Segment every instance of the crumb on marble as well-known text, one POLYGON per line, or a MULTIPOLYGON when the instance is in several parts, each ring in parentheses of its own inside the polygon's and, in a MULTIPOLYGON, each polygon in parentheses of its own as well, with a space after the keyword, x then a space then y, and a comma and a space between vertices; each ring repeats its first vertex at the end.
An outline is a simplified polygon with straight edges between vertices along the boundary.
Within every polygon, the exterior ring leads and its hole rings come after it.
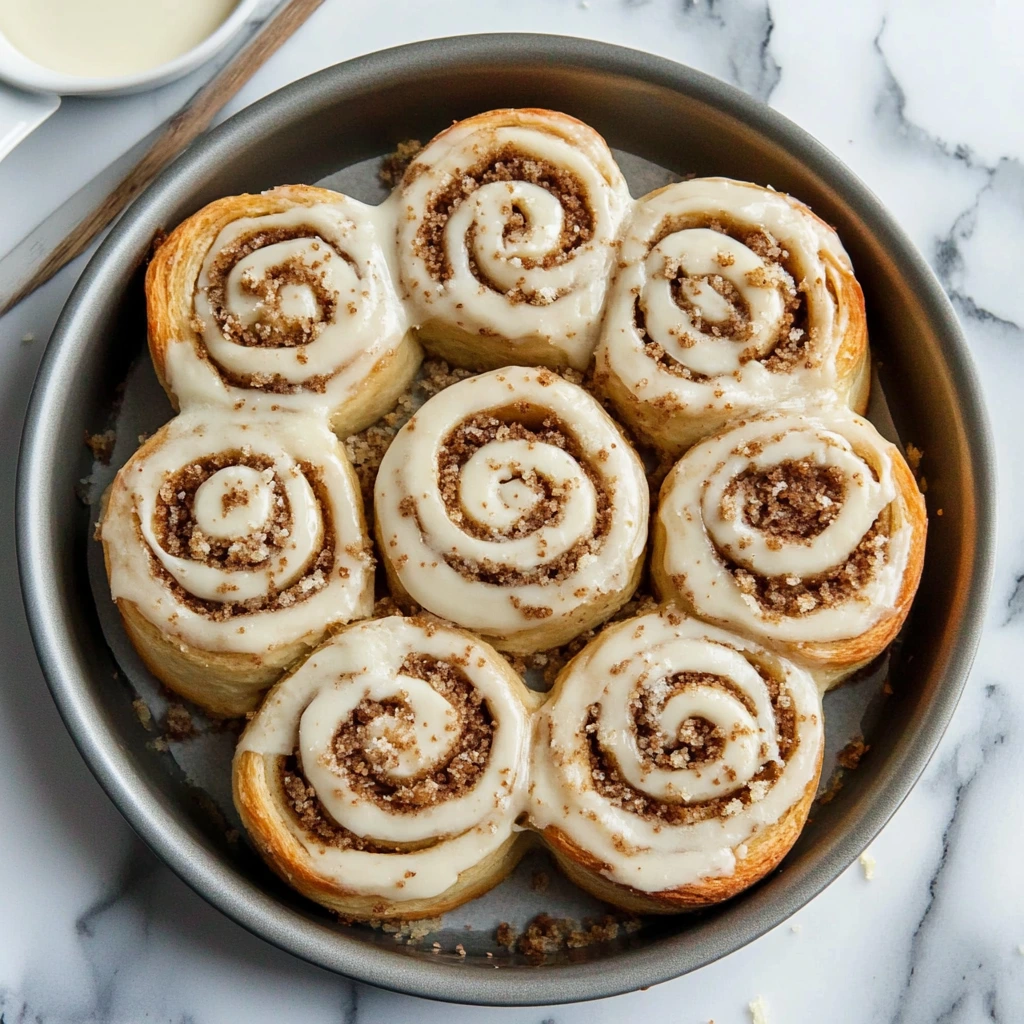
POLYGON ((751 1016, 752 1024, 769 1024, 767 1013, 767 1007, 762 996, 757 996, 753 1001, 749 1003, 749 1009, 751 1016))
POLYGON ((859 856, 859 861, 863 870, 864 876, 867 881, 871 881, 874 877, 874 873, 877 862, 871 854, 866 851, 859 856))

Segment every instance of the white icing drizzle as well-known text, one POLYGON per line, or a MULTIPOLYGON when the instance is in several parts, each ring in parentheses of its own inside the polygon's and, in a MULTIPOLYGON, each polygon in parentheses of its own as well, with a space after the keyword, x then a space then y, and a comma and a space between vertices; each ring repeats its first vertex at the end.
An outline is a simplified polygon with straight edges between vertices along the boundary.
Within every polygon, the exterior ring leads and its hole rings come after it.
POLYGON ((480 335, 479 346, 485 351, 491 334, 514 344, 540 339, 550 344, 552 366, 564 360, 584 370, 593 348, 620 225, 631 201, 625 181, 604 142, 592 129, 564 115, 550 112, 510 111, 502 118, 497 112, 460 122, 433 140, 413 161, 399 190, 399 206, 409 214, 398 221, 401 278, 418 323, 435 322, 480 335), (505 150, 550 165, 575 177, 592 215, 592 237, 546 267, 545 258, 561 253, 560 240, 566 227, 570 235, 578 225, 565 223, 568 213, 554 193, 539 185, 522 181, 498 181, 482 184, 455 207, 443 229, 444 247, 451 275, 441 282, 430 273, 419 233, 433 211, 433 197, 505 150), (517 209, 526 225, 509 233, 508 224, 517 209), (479 270, 479 277, 472 270, 471 259, 479 270))
POLYGON ((684 455, 664 483, 658 515, 666 535, 663 570, 674 578, 699 615, 774 642, 831 641, 858 636, 873 626, 897 601, 910 550, 911 528, 907 523, 878 538, 871 579, 848 600, 826 605, 807 595, 808 609, 794 616, 767 609, 737 583, 728 562, 761 576, 784 577, 793 585, 844 564, 882 513, 898 497, 892 462, 899 454, 865 419, 842 407, 825 407, 803 415, 783 413, 753 419, 701 443, 684 455), (805 461, 838 470, 846 490, 837 516, 815 537, 794 539, 768 535, 751 524, 744 515, 742 489, 730 498, 730 486, 747 471, 762 471, 785 462, 805 461))
POLYGON ((756 833, 778 822, 801 798, 817 774, 823 739, 823 722, 817 689, 807 672, 730 633, 665 609, 608 627, 575 660, 550 701, 539 711, 532 750, 529 811, 534 828, 555 827, 604 864, 601 873, 615 882, 648 893, 667 891, 708 878, 733 875, 742 845, 756 833), (717 758, 695 763, 682 759, 670 768, 657 766, 638 748, 636 713, 640 698, 663 703, 656 739, 667 753, 675 747, 680 728, 689 718, 704 718, 724 737, 717 758), (636 792, 654 802, 684 804, 698 812, 709 800, 724 799, 716 816, 677 824, 618 805, 595 786, 587 738, 588 719, 592 706, 598 706, 594 728, 598 748, 636 792), (783 703, 795 713, 795 743, 783 761, 776 715, 766 683, 756 666, 771 673, 781 686, 783 703), (673 693, 672 678, 687 672, 721 677, 729 685, 689 685, 673 693), (776 780, 754 780, 759 771, 773 762, 779 766, 776 780))
POLYGON ((296 410, 330 414, 361 387, 378 361, 391 354, 404 339, 408 326, 405 309, 396 294, 387 255, 387 241, 394 230, 393 203, 373 208, 338 193, 334 202, 294 206, 280 213, 240 218, 224 226, 208 251, 196 283, 194 310, 201 331, 170 344, 166 358, 167 382, 182 406, 211 403, 258 411, 296 410), (223 311, 235 325, 268 335, 266 344, 245 344, 222 331, 210 299, 211 270, 219 256, 227 249, 261 233, 309 228, 309 234, 266 244, 236 262, 224 280, 223 311), (274 344, 277 329, 308 334, 309 342, 296 345, 274 344), (332 317, 317 299, 320 289, 335 305, 332 317))
POLYGON ((374 489, 381 550, 416 603, 463 626, 504 638, 537 626, 536 608, 551 609, 550 616, 583 627, 588 606, 597 596, 626 588, 647 538, 648 492, 641 462, 614 423, 586 391, 548 370, 510 367, 466 379, 433 396, 398 434, 382 461, 374 489), (458 482, 462 521, 455 522, 441 495, 438 462, 450 433, 470 418, 497 412, 500 419, 534 422, 549 418, 572 434, 591 471, 598 474, 610 496, 610 525, 599 548, 580 557, 577 570, 566 578, 506 585, 467 578, 445 560, 446 554, 483 569, 500 566, 526 573, 549 565, 595 531, 598 504, 594 483, 570 452, 548 443, 497 438, 482 446, 462 467, 458 482), (539 479, 561 495, 561 513, 523 536, 505 535, 539 500, 539 479), (470 533, 468 520, 479 528, 470 533))
POLYGON ((623 239, 617 271, 611 287, 597 356, 599 368, 612 372, 639 402, 661 402, 668 411, 706 416, 735 415, 762 409, 797 396, 834 389, 837 383, 836 356, 849 327, 851 311, 834 297, 843 295, 843 278, 853 271, 838 236, 796 199, 760 186, 723 178, 700 178, 668 186, 636 202, 623 239), (796 287, 806 308, 808 338, 801 358, 783 372, 769 370, 761 359, 789 339, 783 335, 786 301, 796 287), (702 225, 671 230, 672 224, 708 224, 716 219, 744 231, 766 231, 786 252, 785 262, 796 278, 729 235, 702 225), (691 379, 670 372, 644 350, 648 342, 656 342, 675 363, 699 377, 691 379), (734 339, 723 327, 736 314, 747 325, 734 339), (735 292, 715 290, 709 281, 716 277, 724 279, 735 292), (690 309, 682 308, 672 291, 675 280, 690 309), (635 313, 637 303, 645 318, 644 334, 638 330, 635 313))
POLYGON ((397 615, 352 626, 325 643, 294 673, 273 690, 241 738, 236 756, 247 750, 266 756, 287 756, 299 751, 304 775, 335 822, 361 838, 417 846, 394 852, 363 851, 326 844, 295 823, 292 831, 307 852, 318 874, 354 892, 400 900, 435 898, 456 883, 460 874, 506 842, 523 802, 530 733, 529 712, 515 688, 515 679, 505 661, 491 648, 462 631, 397 615), (483 698, 494 722, 488 761, 468 791, 414 811, 391 810, 361 794, 328 752, 339 729, 363 700, 397 700, 416 712, 415 726, 379 718, 371 726, 372 744, 386 743, 390 731, 405 727, 399 739, 408 746, 382 773, 396 784, 444 765, 455 743, 459 723, 458 712, 427 681, 404 674, 401 668, 411 654, 453 664, 483 698))
POLYGON ((319 637, 327 626, 366 616, 372 611, 372 566, 359 495, 338 441, 321 420, 294 415, 244 422, 224 411, 194 410, 174 418, 123 467, 112 486, 101 528, 108 558, 112 597, 133 602, 143 616, 164 632, 201 649, 240 653, 261 653, 298 640, 319 637), (249 568, 232 568, 167 552, 161 543, 155 518, 163 487, 182 469, 218 454, 236 452, 270 461, 266 469, 230 464, 211 474, 194 493, 193 521, 207 538, 250 545, 254 553, 249 568), (188 593, 207 602, 237 602, 266 597, 297 584, 307 595, 289 605, 236 614, 220 620, 184 604, 154 568, 154 559, 188 593), (270 544, 272 511, 286 504, 292 516, 287 533, 270 544), (315 567, 328 522, 334 537, 333 559, 326 569, 315 567), (323 508, 302 464, 313 466, 329 507, 323 508))

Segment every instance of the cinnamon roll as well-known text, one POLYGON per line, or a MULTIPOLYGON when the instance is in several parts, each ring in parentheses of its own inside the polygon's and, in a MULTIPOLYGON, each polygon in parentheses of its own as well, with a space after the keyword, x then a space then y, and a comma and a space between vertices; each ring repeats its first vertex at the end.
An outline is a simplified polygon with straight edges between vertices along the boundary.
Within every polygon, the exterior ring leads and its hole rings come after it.
POLYGON ((335 192, 308 186, 283 186, 259 195, 230 196, 213 202, 182 223, 158 248, 146 275, 150 349, 157 374, 176 407, 207 402, 243 412, 301 411, 326 415, 341 436, 365 427, 387 411, 412 378, 420 362, 420 349, 408 330, 404 308, 396 295, 387 257, 393 228, 386 214, 335 192))
POLYGON ((789 402, 834 395, 861 413, 866 407, 870 381, 864 297, 838 235, 799 201, 767 188, 722 178, 705 178, 666 186, 637 202, 624 238, 596 355, 595 381, 638 437, 676 455, 729 420, 789 402))
POLYGON ((675 912, 708 905, 736 895, 772 870, 788 852, 804 825, 816 789, 823 749, 823 725, 819 695, 808 673, 752 642, 668 608, 609 626, 564 669, 537 719, 532 751, 528 812, 569 878, 599 898, 637 912, 675 912))
POLYGON ((395 616, 349 626, 314 652, 307 661, 274 688, 242 736, 234 759, 234 801, 248 833, 267 862, 284 880, 311 899, 338 912, 359 918, 412 918, 437 915, 486 891, 507 874, 522 852, 522 833, 513 828, 525 783, 533 697, 502 656, 470 634, 425 620, 395 616))
POLYGON ((239 715, 254 708, 263 692, 332 628, 372 613, 373 565, 356 477, 336 438, 323 422, 296 415, 247 422, 215 410, 197 410, 178 416, 145 443, 120 470, 107 495, 100 531, 111 589, 128 634, 149 669, 171 689, 218 715, 239 715))
POLYGON ((587 367, 592 353, 621 221, 631 202, 626 183, 604 140, 591 128, 566 114, 536 109, 495 110, 456 123, 431 141, 408 166, 398 191, 400 280, 413 311, 419 338, 430 351, 459 366, 480 370, 508 364, 587 367))
POLYGON ((376 482, 374 503, 377 539, 393 594, 481 634, 501 650, 528 653, 558 645, 610 616, 629 599, 639 580, 647 533, 648 491, 641 461, 612 421, 587 392, 549 370, 510 367, 462 380, 430 399, 401 430, 383 458, 376 482))
POLYGON ((903 457, 867 420, 841 407, 826 407, 800 414, 780 413, 742 421, 688 451, 664 481, 654 529, 653 578, 658 591, 704 618, 742 631, 809 668, 823 686, 831 685, 875 658, 897 634, 909 611, 922 571, 927 522, 923 498, 903 457))

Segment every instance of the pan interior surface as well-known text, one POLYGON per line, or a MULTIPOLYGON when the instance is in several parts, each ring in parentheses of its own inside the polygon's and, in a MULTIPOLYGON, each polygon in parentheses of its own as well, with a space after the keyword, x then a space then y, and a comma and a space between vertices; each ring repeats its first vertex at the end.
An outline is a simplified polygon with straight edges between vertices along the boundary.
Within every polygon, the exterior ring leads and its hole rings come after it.
MULTIPOLYGON (((416 995, 498 1005, 545 1004, 608 996, 663 981, 713 961, 777 925, 833 880, 868 844, 906 796, 934 750, 954 710, 977 643, 991 568, 993 489, 991 445, 975 377, 953 312, 926 264, 871 193, 835 158, 793 124, 729 86, 663 59, 603 44, 549 36, 467 36, 400 47, 336 66, 283 89, 237 115, 189 150, 129 210, 85 271, 54 332, 33 396, 19 471, 19 556, 30 626, 54 698, 85 759, 122 812, 157 853, 197 891, 251 931, 305 959, 361 980, 416 995), (932 454, 928 501, 948 514, 931 520, 924 576, 911 619, 886 670, 893 690, 884 707, 858 683, 829 697, 839 706, 862 701, 854 710, 869 729, 872 755, 830 802, 821 804, 782 868, 741 897, 702 915, 658 919, 619 939, 534 965, 514 954, 496 963, 467 941, 468 957, 401 942, 377 929, 345 927, 279 883, 211 807, 210 797, 139 727, 127 685, 104 635, 102 602, 94 600, 96 550, 90 536, 95 512, 75 500, 76 489, 94 470, 81 438, 106 427, 121 400, 119 385, 148 375, 141 268, 154 237, 215 198, 293 182, 346 181, 344 170, 394 150, 400 140, 425 139, 460 117, 503 106, 541 106, 565 111, 593 125, 623 157, 635 194, 652 164, 676 175, 722 175, 771 185, 805 200, 840 232, 865 292, 872 344, 896 434, 932 454)), ((152 385, 154 426, 172 415, 153 380, 128 389, 137 404, 152 385)))

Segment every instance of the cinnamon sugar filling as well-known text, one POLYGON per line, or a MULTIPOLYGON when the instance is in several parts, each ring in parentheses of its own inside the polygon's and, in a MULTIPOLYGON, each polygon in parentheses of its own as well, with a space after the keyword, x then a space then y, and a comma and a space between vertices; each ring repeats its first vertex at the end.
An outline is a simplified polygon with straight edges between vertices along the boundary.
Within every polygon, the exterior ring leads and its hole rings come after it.
MULTIPOLYGON (((768 546, 778 550, 786 544, 810 543, 838 517, 846 492, 845 478, 839 468, 819 465, 809 458, 788 460, 766 470, 749 469, 735 478, 725 493, 721 513, 731 519, 738 501, 745 521, 765 534, 768 546)), ((717 547, 718 556, 730 571, 740 591, 755 599, 763 612, 775 617, 797 617, 853 600, 885 564, 888 540, 884 510, 845 561, 823 574, 804 578, 789 574, 767 577, 736 563, 717 547)))
MULTIPOLYGON (((495 182, 526 182, 543 188, 558 199, 564 214, 561 232, 555 246, 540 260, 522 258, 523 270, 538 267, 548 269, 566 262, 574 256, 576 250, 591 240, 594 234, 595 218, 587 199, 585 187, 575 175, 544 160, 520 152, 508 144, 466 172, 457 170, 445 187, 431 194, 427 202, 425 217, 414 241, 414 252, 423 259, 430 277, 442 283, 451 278, 453 271, 447 254, 444 233, 449 219, 462 202, 484 185, 495 182)), ((475 278, 489 289, 504 292, 511 301, 545 304, 551 300, 529 295, 519 287, 507 291, 489 280, 471 255, 470 268, 475 278)), ((503 234, 506 240, 514 240, 529 229, 526 212, 513 203, 503 234)), ((472 237, 466 240, 472 251, 472 237)))
POLYGON ((475 521, 461 505, 459 481, 463 467, 476 452, 492 442, 508 440, 523 440, 533 444, 553 445, 569 453, 593 484, 598 499, 594 533, 581 539, 558 558, 529 572, 522 571, 490 561, 471 562, 451 553, 444 553, 445 561, 465 578, 498 585, 515 586, 561 582, 575 574, 583 557, 600 549, 611 526, 612 494, 603 478, 588 464, 571 432, 548 414, 533 429, 520 421, 507 421, 481 413, 464 421, 452 430, 439 449, 438 480, 440 495, 450 519, 462 530, 474 536, 494 541, 519 539, 561 519, 566 494, 564 483, 549 480, 529 468, 514 477, 535 493, 538 500, 507 531, 499 533, 475 521))
MULTIPOLYGON (((214 319, 224 337, 241 346, 264 348, 297 348, 314 342, 325 327, 334 322, 338 311, 338 294, 323 283, 324 268, 333 259, 349 260, 347 256, 319 237, 315 228, 305 226, 259 230, 239 237, 219 251, 209 269, 206 291, 214 319), (310 247, 321 254, 309 264, 294 256, 278 266, 269 268, 263 276, 242 277, 241 288, 259 299, 262 309, 259 319, 251 324, 245 325, 226 306, 227 279, 237 263, 262 248, 293 239, 312 239, 310 247), (287 285, 299 285, 309 289, 317 304, 317 317, 295 317, 284 313, 281 304, 281 289, 287 285)), ((230 385, 282 394, 310 391, 323 394, 332 375, 321 374, 310 377, 298 384, 278 375, 261 373, 245 374, 236 373, 218 364, 218 372, 230 385)), ((192 328, 202 334, 203 324, 196 317, 192 328)))
MULTIPOLYGON (((165 478, 158 493, 153 516, 153 527, 158 543, 169 555, 224 570, 260 569, 279 556, 290 535, 293 517, 282 481, 273 471, 273 460, 263 455, 237 450, 218 453, 195 461, 165 478), (219 470, 240 465, 261 472, 275 497, 268 521, 246 536, 225 540, 205 535, 194 519, 194 501, 199 487, 219 470)), ((289 607, 322 590, 329 581, 334 559, 334 535, 329 513, 330 501, 316 466, 301 462, 297 468, 307 479, 322 510, 323 534, 320 546, 301 577, 287 588, 239 602, 216 602, 197 597, 182 586, 150 551, 150 567, 182 605, 215 621, 266 610, 289 607)), ((234 504, 246 502, 245 496, 230 490, 220 498, 225 512, 234 504)))
MULTIPOLYGON (((595 790, 613 805, 650 820, 657 820, 673 826, 684 826, 719 817, 733 815, 763 798, 784 769, 776 761, 763 764, 752 779, 742 787, 731 789, 736 779, 723 769, 707 768, 716 772, 711 781, 723 786, 723 795, 698 804, 672 803, 655 799, 634 788, 619 772, 613 750, 603 749, 598 736, 600 703, 588 707, 586 723, 583 728, 586 752, 595 790)), ((749 701, 725 678, 704 673, 683 672, 672 677, 656 688, 638 687, 631 698, 629 706, 639 750, 644 761, 654 768, 672 769, 699 768, 704 764, 711 765, 720 754, 725 737, 707 720, 696 718, 687 719, 676 737, 666 738, 658 726, 656 716, 670 697, 690 686, 713 686, 726 689, 749 706, 749 701)), ((788 761, 796 747, 796 717, 789 694, 772 674, 755 664, 755 668, 765 681, 775 718, 779 751, 783 761, 788 761)))
POLYGON ((742 514, 747 523, 770 536, 769 547, 781 548, 783 544, 813 540, 837 518, 846 493, 845 477, 838 467, 817 465, 810 457, 797 460, 787 460, 766 470, 749 469, 734 480, 726 492, 726 501, 741 502, 742 514))
MULTIPOLYGON (((411 721, 412 709, 399 695, 388 701, 363 700, 339 727, 331 744, 329 767, 362 797, 395 814, 410 814, 464 796, 477 784, 489 761, 495 725, 486 701, 457 665, 415 653, 407 657, 399 672, 424 680, 454 708, 458 722, 458 739, 440 764, 424 765, 420 775, 395 784, 388 776, 391 753, 372 741, 367 727, 384 713, 411 721)), ((335 822, 307 782, 297 755, 281 760, 280 781, 289 807, 303 830, 328 845, 357 850, 395 850, 401 847, 360 838, 335 822)), ((388 739, 397 750, 405 741, 400 730, 388 739)))
POLYGON ((797 617, 808 614, 820 608, 830 608, 856 598, 858 592, 868 585, 885 563, 888 541, 881 515, 845 561, 826 573, 813 577, 779 576, 763 577, 745 568, 733 565, 719 553, 727 565, 740 590, 754 598, 765 613, 777 617, 797 617))
MULTIPOLYGON (((755 229, 733 222, 724 216, 710 217, 695 214, 666 220, 650 245, 651 250, 669 235, 693 228, 706 228, 734 239, 744 245, 766 262, 778 268, 785 306, 776 342, 770 351, 762 355, 748 349, 739 356, 741 364, 756 358, 771 372, 788 372, 802 362, 809 367, 813 365, 813 332, 808 329, 806 303, 802 290, 796 283, 801 276, 789 252, 765 229, 755 229)), ((696 330, 742 344, 753 336, 753 326, 746 302, 733 284, 718 274, 689 277, 678 269, 672 278, 672 295, 677 305, 689 315, 696 330), (713 289, 729 302, 732 312, 724 321, 705 321, 687 295, 684 285, 686 281, 699 282, 713 289)), ((690 370, 671 355, 656 340, 647 337, 645 318, 638 297, 634 308, 635 328, 641 339, 647 338, 644 348, 647 355, 669 374, 703 383, 711 378, 690 370)), ((680 338, 680 343, 687 348, 686 338, 680 338)))

